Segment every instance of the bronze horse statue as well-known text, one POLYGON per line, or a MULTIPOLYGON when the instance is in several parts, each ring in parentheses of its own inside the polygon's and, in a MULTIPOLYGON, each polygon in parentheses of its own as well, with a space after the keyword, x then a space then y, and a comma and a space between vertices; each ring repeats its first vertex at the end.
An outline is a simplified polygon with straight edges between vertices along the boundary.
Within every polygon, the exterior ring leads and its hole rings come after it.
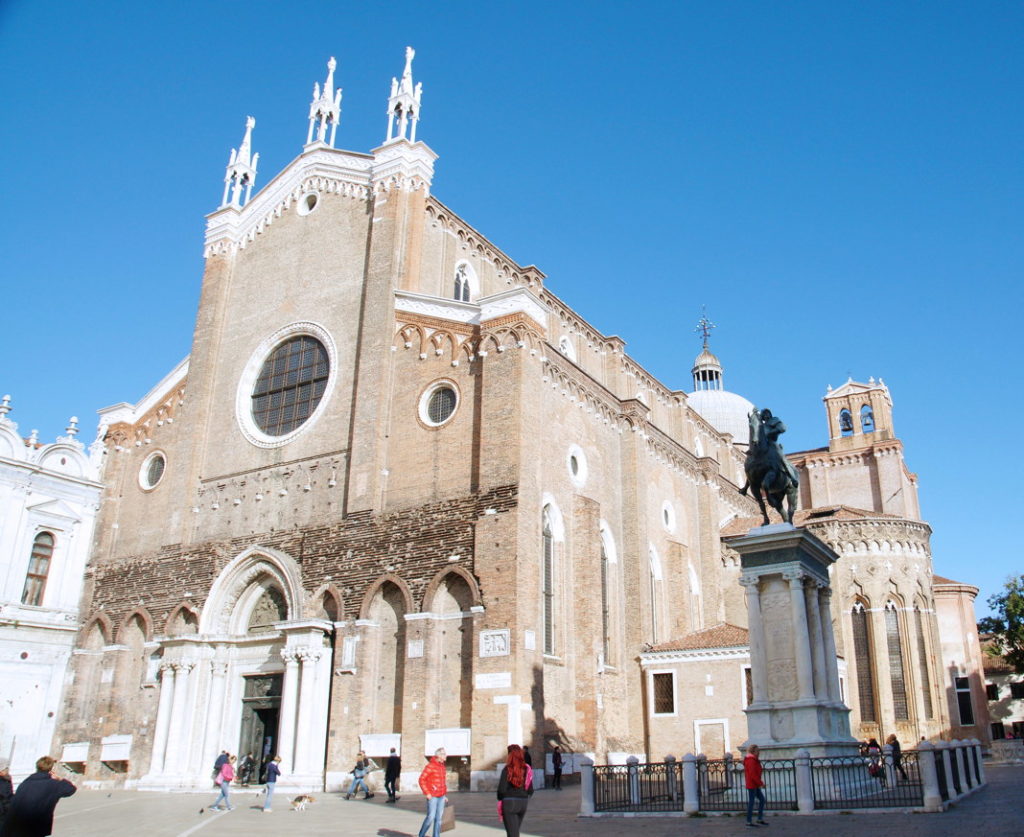
POLYGON ((787 430, 785 425, 767 409, 758 411, 756 407, 748 414, 749 428, 749 446, 744 465, 747 482, 739 491, 744 495, 750 490, 760 509, 763 517, 763 526, 770 523, 764 499, 776 510, 784 521, 792 524, 797 501, 799 477, 795 469, 784 456, 778 437, 787 430), (787 501, 787 511, 783 510, 783 499, 787 501))

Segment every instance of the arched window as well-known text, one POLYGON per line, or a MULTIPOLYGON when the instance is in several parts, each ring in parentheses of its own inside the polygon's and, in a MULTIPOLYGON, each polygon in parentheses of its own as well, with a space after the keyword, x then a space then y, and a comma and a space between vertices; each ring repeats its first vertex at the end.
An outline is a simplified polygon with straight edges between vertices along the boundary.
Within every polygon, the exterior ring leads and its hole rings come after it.
POLYGON ((860 414, 861 428, 863 433, 870 433, 875 431, 875 425, 873 415, 873 411, 870 405, 865 404, 861 409, 860 414))
POLYGON ((542 589, 543 623, 544 639, 543 643, 544 653, 550 655, 555 654, 555 645, 554 632, 555 628, 554 611, 554 539, 549 507, 545 507, 542 516, 542 589))
POLYGON ((851 615, 857 682, 861 722, 877 722, 876 699, 873 664, 868 625, 868 614, 863 604, 858 601, 853 607, 851 615))
POLYGON ((660 612, 659 601, 660 587, 659 583, 662 579, 662 570, 659 555, 651 544, 649 550, 649 575, 651 618, 651 642, 657 644, 660 640, 660 612))
POLYGON ((902 642, 899 628, 898 613, 895 603, 890 601, 886 604, 885 613, 886 636, 890 675, 892 683, 892 695, 895 720, 909 720, 909 714, 905 676, 902 651, 902 642))
POLYGON ((849 436, 853 434, 854 429, 852 415, 848 409, 844 408, 839 412, 839 426, 842 436, 849 436))
POLYGON ((467 266, 461 263, 456 270, 454 284, 454 299, 467 302, 470 301, 470 285, 469 278, 467 274, 467 266))
POLYGON ((601 595, 602 655, 605 663, 609 665, 611 644, 610 639, 610 609, 608 556, 605 544, 602 537, 600 549, 601 595))
POLYGON ((22 604, 41 607, 55 543, 54 536, 47 532, 41 532, 35 538, 30 558, 22 599, 22 604))
POLYGON ((914 612, 921 685, 925 718, 932 719, 933 715, 932 698, 930 688, 930 681, 924 623, 923 617, 920 608, 915 606, 914 612))

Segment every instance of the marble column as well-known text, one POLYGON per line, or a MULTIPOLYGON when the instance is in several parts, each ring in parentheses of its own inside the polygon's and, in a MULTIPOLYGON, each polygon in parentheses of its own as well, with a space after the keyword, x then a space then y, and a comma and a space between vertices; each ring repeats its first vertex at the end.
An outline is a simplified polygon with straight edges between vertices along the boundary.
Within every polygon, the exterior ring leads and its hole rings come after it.
POLYGON ((792 610, 794 651, 800 700, 814 700, 814 691, 812 669, 812 656, 804 591, 804 573, 796 570, 783 573, 783 578, 789 582, 792 610))
POLYGON ((161 775, 164 771, 167 743, 172 710, 172 703, 175 691, 175 679, 176 671, 174 665, 169 663, 162 663, 161 668, 161 687, 151 758, 151 764, 149 772, 151 776, 161 775))
POLYGON ((767 665, 765 654, 762 616, 760 606, 759 577, 746 575, 741 577, 740 582, 745 587, 748 610, 749 638, 750 646, 752 687, 752 702, 756 703, 767 700, 767 686, 765 680, 767 665))
POLYGON ((819 610, 822 620, 822 633, 824 648, 824 652, 828 683, 828 697, 832 702, 840 703, 842 698, 839 688, 839 681, 837 653, 832 621, 831 600, 831 589, 826 586, 818 589, 819 601, 819 610))
POLYGON ((829 700, 824 651, 822 616, 819 606, 819 585, 815 579, 809 579, 804 591, 810 631, 813 669, 813 684, 815 697, 820 700, 829 700))
POLYGON ((278 754, 282 759, 282 772, 287 776, 295 771, 295 747, 296 723, 299 683, 299 654, 295 649, 286 648, 280 653, 285 664, 282 699, 279 722, 279 745, 278 754))
POLYGON ((187 731, 186 726, 189 709, 187 698, 191 673, 196 663, 190 660, 180 660, 172 664, 176 669, 174 694, 171 706, 171 718, 169 726, 167 753, 165 761, 165 771, 175 775, 181 774, 185 768, 184 759, 187 752, 187 731))
POLYGON ((314 647, 296 649, 301 665, 300 685, 298 699, 296 728, 294 773, 303 774, 318 772, 318 768, 311 764, 311 754, 313 743, 312 723, 317 703, 315 687, 317 663, 323 651, 314 647))
POLYGON ((201 758, 203 764, 212 764, 221 750, 228 749, 220 739, 222 733, 223 711, 228 666, 226 662, 215 661, 210 664, 211 670, 211 679, 209 693, 209 698, 206 705, 206 727, 204 735, 204 745, 201 758))

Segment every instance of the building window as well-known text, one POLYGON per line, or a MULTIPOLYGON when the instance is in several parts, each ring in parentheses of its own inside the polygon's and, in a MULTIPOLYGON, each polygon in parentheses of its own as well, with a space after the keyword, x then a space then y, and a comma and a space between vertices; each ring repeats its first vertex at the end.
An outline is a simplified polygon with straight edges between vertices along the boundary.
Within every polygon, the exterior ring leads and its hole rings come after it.
POLYGON ((470 302, 470 283, 467 274, 467 266, 464 264, 457 266, 454 283, 454 299, 466 302, 470 302))
POLYGON ((140 469, 139 476, 139 481, 140 485, 143 489, 148 491, 156 487, 161 480, 165 472, 166 460, 164 456, 161 452, 154 452, 145 459, 140 469))
POLYGON ((256 381, 251 396, 253 421, 261 431, 271 436, 283 436, 305 423, 319 404, 326 389, 330 370, 327 351, 320 341, 309 335, 298 335, 287 340, 275 348, 264 362, 256 381))
POLYGON ((861 722, 876 722, 877 718, 874 676, 870 639, 868 627, 868 615, 862 603, 858 602, 854 605, 851 616, 852 622, 857 683, 861 722))
POLYGON ((674 687, 675 675, 671 672, 652 673, 651 679, 653 702, 653 715, 675 715, 675 691, 674 687))
POLYGON ((995 701, 999 700, 999 685, 992 683, 988 683, 986 686, 986 696, 989 701, 995 701))
POLYGON ((610 664, 610 652, 611 648, 610 635, 609 569, 608 554, 602 537, 600 549, 601 593, 602 654, 605 665, 610 664))
POLYGON ((753 692, 752 667, 748 666, 743 666, 744 688, 744 708, 753 702, 754 697, 753 692))
POLYGON ((933 719, 933 709, 928 660, 924 621, 921 609, 915 606, 915 621, 921 685, 925 719, 933 719))
POLYGON ((899 631, 898 614, 896 606, 893 602, 889 602, 885 609, 885 619, 888 659, 892 690, 894 717, 897 721, 909 719, 909 715, 901 636, 899 631))
POLYGON ((995 722, 991 724, 992 740, 1001 740, 1005 739, 1005 728, 1003 722, 995 722))
POLYGON ((1013 734, 1015 739, 1024 739, 1024 722, 1017 721, 1012 722, 1013 734))
POLYGON ((870 433, 875 431, 875 425, 873 415, 873 411, 870 405, 864 405, 861 409, 860 413, 861 427, 863 433, 870 433))
POLYGON ((839 412, 839 428, 842 436, 849 436, 853 434, 854 429, 852 415, 849 410, 844 408, 839 412))
POLYGON ((419 411, 420 419, 426 424, 432 427, 442 426, 452 418, 458 406, 458 393, 453 383, 449 381, 439 381, 430 386, 421 397, 419 411))
POLYGON ((555 654, 554 626, 554 542, 549 509, 545 508, 543 513, 542 534, 542 596, 544 640, 543 645, 545 654, 551 655, 555 654))
POLYGON ((47 532, 41 532, 35 538, 30 558, 22 599, 22 604, 41 607, 55 542, 53 535, 47 532))
POLYGON ((970 726, 974 724, 974 716, 971 698, 969 679, 966 677, 954 677, 954 687, 956 694, 960 723, 961 726, 970 726))
POLYGON ((1024 682, 1014 682, 1009 684, 1010 686, 1010 694, 1012 699, 1024 699, 1024 682))

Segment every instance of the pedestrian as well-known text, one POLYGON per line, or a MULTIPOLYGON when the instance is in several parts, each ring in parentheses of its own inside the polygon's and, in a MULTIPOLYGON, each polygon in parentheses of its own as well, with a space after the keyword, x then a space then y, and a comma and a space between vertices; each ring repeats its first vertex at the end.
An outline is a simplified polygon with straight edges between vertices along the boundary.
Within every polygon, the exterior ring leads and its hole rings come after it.
POLYGON ((397 802, 399 798, 396 794, 396 782, 399 781, 401 773, 401 759, 396 752, 396 748, 392 747, 389 754, 385 769, 384 787, 388 795, 387 803, 393 803, 397 802))
POLYGON ((276 787, 276 783, 281 773, 280 768, 281 756, 276 756, 268 763, 266 771, 266 799, 263 808, 264 813, 268 813, 272 812, 272 801, 276 787))
POLYGON ((52 833, 54 809, 61 798, 73 795, 77 789, 71 781, 55 776, 52 771, 57 761, 48 756, 43 756, 36 761, 36 772, 22 781, 12 799, 0 834, 4 837, 45 837, 52 833))
POLYGON ((433 837, 439 837, 444 808, 447 800, 446 768, 445 770, 446 751, 442 748, 438 748, 433 757, 424 768, 419 777, 418 784, 426 799, 427 805, 427 813, 419 831, 418 837, 427 837, 429 830, 433 837))
POLYGON ((526 765, 532 767, 532 756, 528 746, 523 746, 522 750, 524 761, 526 765))
POLYGON ((764 818, 764 811, 766 800, 764 789, 765 785, 763 780, 762 767, 759 757, 759 745, 751 744, 744 759, 744 766, 745 784, 748 796, 747 811, 747 827, 756 827, 760 825, 768 826, 769 824, 764 818), (758 818, 755 824, 753 820, 754 801, 758 801, 758 818))
POLYGON ((370 773, 372 769, 376 769, 376 765, 366 757, 365 752, 361 751, 357 754, 357 759, 352 771, 353 779, 349 791, 345 795, 346 800, 350 799, 353 795, 357 793, 359 785, 363 788, 365 794, 364 799, 368 799, 373 798, 374 794, 370 792, 369 788, 365 781, 365 777, 370 773))
POLYGON ((229 759, 229 752, 223 749, 216 759, 213 766, 211 778, 215 784, 219 784, 218 780, 219 780, 220 773, 224 763, 229 759))
POLYGON ((246 786, 250 784, 252 776, 256 763, 252 752, 248 752, 241 762, 238 771, 241 785, 246 786))
POLYGON ((12 780, 8 771, 9 762, 5 759, 0 759, 0 832, 2 829, 13 794, 12 780))
POLYGON ((230 785, 235 777, 234 764, 236 761, 236 756, 232 755, 228 755, 226 761, 223 762, 216 780, 219 788, 219 795, 213 804, 209 806, 211 810, 226 810, 230 811, 234 809, 230 801, 230 785))
POLYGON ((553 780, 552 784, 554 789, 561 790, 561 781, 563 766, 563 757, 559 746, 556 745, 552 754, 553 776, 553 780))
POLYGON ((882 753, 881 748, 876 739, 872 737, 868 741, 867 747, 868 771, 870 776, 879 780, 880 784, 884 787, 886 783, 884 771, 882 764, 882 753))
POLYGON ((506 837, 519 837, 529 798, 533 793, 533 769, 525 760, 525 749, 514 744, 507 747, 507 762, 501 772, 497 792, 499 814, 505 827, 506 837))
POLYGON ((886 743, 891 749, 892 762, 894 769, 898 771, 904 783, 909 782, 907 774, 902 764, 902 755, 901 746, 896 735, 893 733, 887 737, 886 743))

